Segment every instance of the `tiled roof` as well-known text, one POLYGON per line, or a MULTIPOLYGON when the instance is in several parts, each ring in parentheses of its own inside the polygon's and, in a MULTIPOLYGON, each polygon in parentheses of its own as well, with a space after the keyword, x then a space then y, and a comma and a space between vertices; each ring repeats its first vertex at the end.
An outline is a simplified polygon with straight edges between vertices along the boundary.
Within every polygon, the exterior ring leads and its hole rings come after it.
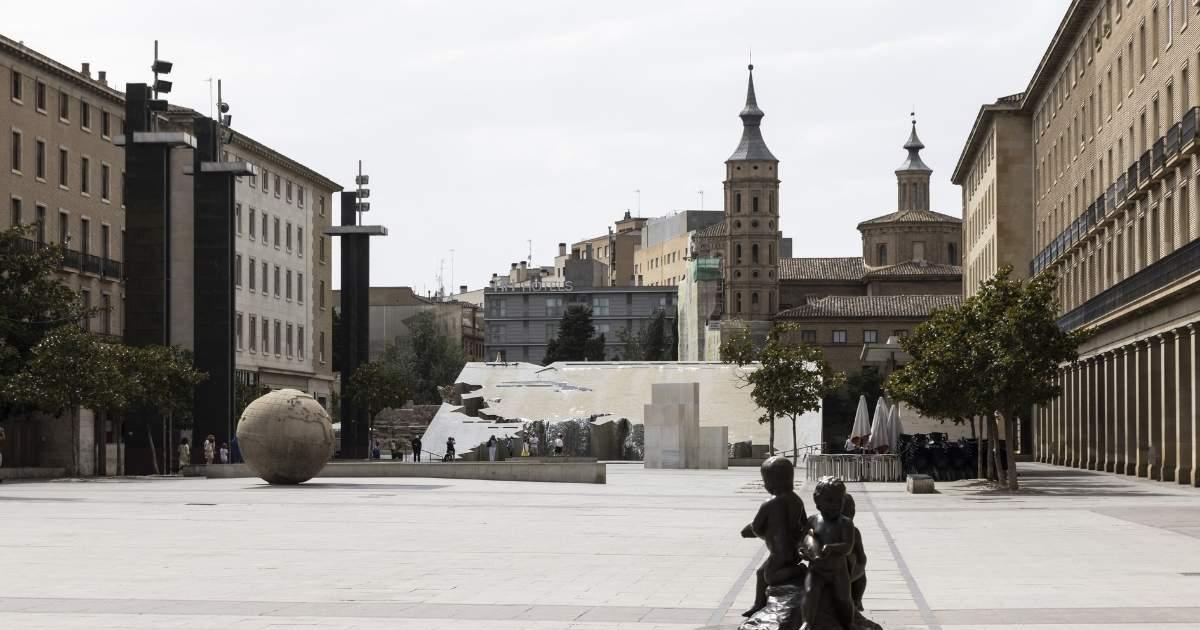
POLYGON ((779 258, 779 274, 780 280, 826 280, 857 281, 862 279, 865 271, 863 257, 845 257, 843 258, 779 258))
POLYGON ((963 268, 953 265, 915 262, 914 260, 892 265, 868 269, 865 274, 865 278, 890 277, 917 277, 940 276, 952 276, 961 277, 963 268))
POLYGON ((858 226, 891 223, 932 223, 939 222, 961 224, 962 220, 957 217, 927 210, 903 210, 863 221, 858 226))
POLYGON ((715 237, 727 235, 727 229, 724 221, 720 221, 696 231, 695 236, 700 237, 715 237))
POLYGON ((935 310, 956 306, 961 303, 961 295, 896 295, 894 296, 829 296, 776 314, 776 319, 837 319, 860 318, 928 318, 935 310))

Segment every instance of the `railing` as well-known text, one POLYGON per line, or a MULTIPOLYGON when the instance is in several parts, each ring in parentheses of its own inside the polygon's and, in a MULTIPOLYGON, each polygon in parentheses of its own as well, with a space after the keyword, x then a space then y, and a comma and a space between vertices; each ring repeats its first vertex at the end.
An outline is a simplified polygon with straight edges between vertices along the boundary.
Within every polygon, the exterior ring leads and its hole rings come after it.
POLYGON ((123 279, 123 271, 121 262, 108 259, 103 259, 102 264, 102 275, 107 278, 119 279, 123 279))
POLYGON ((81 268, 81 253, 75 250, 65 249, 63 251, 63 267, 78 270, 81 268))
POLYGON ((1111 211, 1116 208, 1116 200, 1117 196, 1116 191, 1116 184, 1112 183, 1108 188, 1106 192, 1106 198, 1105 205, 1106 211, 1111 211))
POLYGON ((808 460, 806 468, 806 478, 811 481, 824 476, 835 476, 850 482, 897 482, 903 480, 903 466, 899 454, 888 454, 882 455, 872 454, 870 455, 812 455, 808 460))
POLYGON ((1181 135, 1182 123, 1177 123, 1171 126, 1166 135, 1165 152, 1168 159, 1177 155, 1179 151, 1181 142, 1181 135))
MULTIPOLYGON (((1123 174, 1118 177, 1116 184, 1116 205, 1121 205, 1127 200, 1127 175, 1123 174)), ((1089 208, 1089 211, 1093 211, 1095 208, 1089 208)))
POLYGON ((1135 160, 1128 168, 1126 172, 1127 189, 1127 193, 1131 196, 1136 193, 1139 174, 1139 162, 1135 160))
POLYGON ((102 260, 100 257, 88 254, 81 254, 82 264, 82 271, 95 274, 100 276, 102 269, 102 260))
POLYGON ((1200 238, 1155 262, 1128 278, 1111 287, 1059 318, 1058 323, 1060 327, 1066 330, 1076 329, 1173 283, 1200 271, 1200 238))
POLYGON ((1181 121, 1181 126, 1180 141, 1181 149, 1185 148, 1196 140, 1198 129, 1198 117, 1200 117, 1200 107, 1193 107, 1186 112, 1181 121))
POLYGON ((1165 163, 1165 149, 1166 141, 1165 137, 1159 137, 1152 146, 1151 151, 1151 168, 1152 172, 1156 172, 1162 169, 1165 163))
POLYGON ((1139 186, 1145 185, 1149 183, 1151 179, 1151 165, 1152 161, 1151 156, 1151 151, 1147 150, 1140 157, 1138 162, 1139 166, 1139 177, 1138 182, 1139 186))

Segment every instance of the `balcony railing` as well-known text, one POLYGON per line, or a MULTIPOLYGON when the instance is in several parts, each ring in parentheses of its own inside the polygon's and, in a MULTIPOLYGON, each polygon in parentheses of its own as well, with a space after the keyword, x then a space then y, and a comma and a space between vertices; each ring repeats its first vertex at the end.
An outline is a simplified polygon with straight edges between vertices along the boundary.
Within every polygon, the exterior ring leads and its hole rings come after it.
POLYGON ((1166 136, 1165 152, 1168 160, 1177 156, 1180 151, 1182 123, 1176 123, 1170 127, 1166 136))
POLYGON ((117 279, 119 280, 123 279, 123 271, 121 262, 108 259, 102 259, 102 275, 107 278, 117 279))
POLYGON ((1139 176, 1138 183, 1139 187, 1148 185, 1151 179, 1151 151, 1148 150, 1139 157, 1139 176))
POLYGON ((63 251, 63 267, 77 270, 81 270, 81 253, 75 250, 65 249, 63 251))
POLYGON ((1102 317, 1191 275, 1200 271, 1200 238, 1173 252, 1106 290, 1059 318, 1058 322, 1060 327, 1067 330, 1075 329, 1102 317))
POLYGON ((1166 141, 1165 137, 1159 137, 1152 146, 1151 151, 1151 172, 1155 173, 1161 170, 1165 164, 1165 149, 1166 141))
POLYGON ((1115 182, 1108 187, 1106 192, 1105 213, 1112 212, 1117 206, 1117 186, 1115 182))
POLYGON ((88 254, 81 254, 82 263, 82 271, 95 274, 100 275, 102 271, 102 260, 100 257, 88 254))
POLYGON ((1123 205, 1127 198, 1127 185, 1126 187, 1127 177, 1125 174, 1121 174, 1118 178, 1116 184, 1116 206, 1123 205))
POLYGON ((1194 107, 1186 111, 1181 121, 1180 145, 1181 151, 1186 151, 1194 146, 1194 143, 1197 138, 1198 126, 1198 118, 1200 118, 1200 107, 1194 107))

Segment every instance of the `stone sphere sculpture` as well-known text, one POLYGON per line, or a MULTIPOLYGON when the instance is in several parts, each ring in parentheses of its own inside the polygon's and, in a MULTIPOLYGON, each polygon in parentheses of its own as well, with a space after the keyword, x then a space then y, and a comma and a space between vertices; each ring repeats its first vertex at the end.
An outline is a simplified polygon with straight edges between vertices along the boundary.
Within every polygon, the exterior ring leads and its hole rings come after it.
POLYGON ((333 455, 335 447, 334 433, 329 415, 313 397, 294 389, 282 389, 265 394, 249 404, 239 420, 236 433, 240 449, 246 463, 256 475, 271 484, 290 485, 302 483, 312 478, 320 472, 333 455))

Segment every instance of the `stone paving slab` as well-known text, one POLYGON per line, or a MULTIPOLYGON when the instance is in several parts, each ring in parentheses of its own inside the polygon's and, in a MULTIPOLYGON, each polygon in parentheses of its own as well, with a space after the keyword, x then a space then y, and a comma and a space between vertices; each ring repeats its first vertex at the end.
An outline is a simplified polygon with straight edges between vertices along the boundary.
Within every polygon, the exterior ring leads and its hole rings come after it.
MULTIPOLYGON (((765 495, 754 469, 719 471, 647 471, 635 466, 613 465, 604 486, 414 479, 321 479, 297 488, 273 488, 251 480, 134 480, 6 484, 0 488, 0 628, 379 629, 483 628, 501 630, 734 629, 753 599, 753 570, 762 559, 762 543, 737 537, 765 495)), ((867 613, 890 630, 917 628, 943 630, 1200 629, 1200 491, 1177 486, 1030 464, 1022 467, 1026 491, 1012 496, 971 482, 939 483, 937 495, 907 495, 900 484, 849 484, 859 501, 857 523, 869 553, 867 613)), ((811 489, 800 490, 810 506, 811 489)))

